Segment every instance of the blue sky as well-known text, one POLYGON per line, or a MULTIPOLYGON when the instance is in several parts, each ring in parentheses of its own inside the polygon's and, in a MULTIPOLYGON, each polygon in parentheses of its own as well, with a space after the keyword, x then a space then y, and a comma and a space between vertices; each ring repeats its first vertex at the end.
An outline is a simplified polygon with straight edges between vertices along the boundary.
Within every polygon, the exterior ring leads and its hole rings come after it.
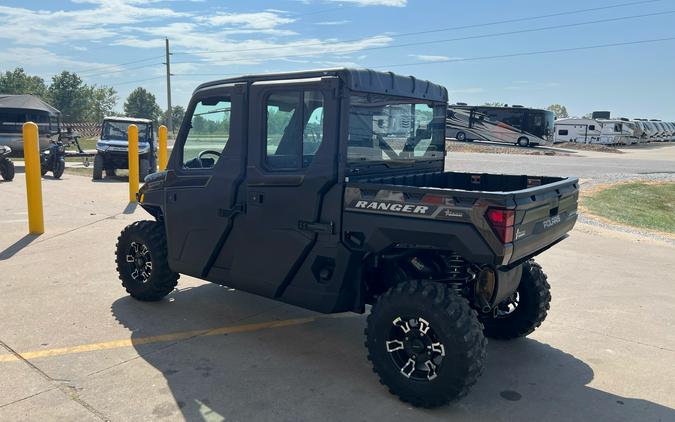
POLYGON ((162 108, 166 107, 163 59, 165 35, 172 42, 173 103, 185 106, 194 87, 204 81, 234 74, 345 66, 363 66, 415 75, 447 86, 452 102, 482 103, 492 100, 540 108, 560 102, 575 116, 595 110, 611 110, 615 116, 675 119, 675 40, 568 52, 478 60, 474 58, 675 37, 675 0, 642 2, 622 0, 548 2, 525 0, 504 1, 390 0, 76 0, 66 1, 3 0, 0 6, 0 72, 20 66, 47 79, 62 70, 78 71, 87 83, 112 86, 120 93, 119 110, 128 92, 141 85, 155 93, 162 108), (617 5, 600 10, 495 24, 499 22, 617 5), (513 35, 504 32, 542 29, 513 35), (557 28, 547 27, 583 23, 587 24, 557 28), (423 31, 435 32, 409 35, 423 31))

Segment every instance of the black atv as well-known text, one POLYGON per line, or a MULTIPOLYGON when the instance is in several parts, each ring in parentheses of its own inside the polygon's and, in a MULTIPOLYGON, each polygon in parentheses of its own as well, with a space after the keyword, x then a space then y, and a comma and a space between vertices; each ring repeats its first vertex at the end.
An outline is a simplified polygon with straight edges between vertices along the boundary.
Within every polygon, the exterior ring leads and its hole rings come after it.
POLYGON ((4 181, 12 181, 15 175, 15 170, 14 163, 7 157, 11 154, 11 149, 6 146, 0 146, 0 175, 4 181))
POLYGON ((156 302, 173 291, 181 273, 320 312, 363 312, 372 305, 367 321, 366 346, 375 371, 391 392, 416 406, 434 407, 464 396, 482 373, 486 355, 486 337, 510 339, 528 335, 545 320, 551 298, 547 278, 532 258, 565 238, 577 219, 578 182, 577 178, 445 172, 446 88, 418 79, 367 70, 340 69, 235 78, 203 84, 195 90, 165 172, 148 176, 138 195, 139 203, 155 220, 134 222, 122 231, 116 246, 117 271, 127 293, 139 300, 156 302))

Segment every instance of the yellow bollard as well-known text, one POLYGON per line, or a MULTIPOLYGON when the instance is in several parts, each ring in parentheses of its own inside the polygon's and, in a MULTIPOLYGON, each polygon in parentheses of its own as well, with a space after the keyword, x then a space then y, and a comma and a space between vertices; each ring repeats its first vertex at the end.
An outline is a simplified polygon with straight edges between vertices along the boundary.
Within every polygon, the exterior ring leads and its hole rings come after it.
POLYGON ((27 199, 29 230, 29 234, 44 234, 44 229, 43 205, 42 198, 40 152, 38 136, 38 126, 32 122, 26 122, 23 126, 23 135, 24 153, 27 199))
POLYGON ((128 125, 128 158, 129 180, 129 202, 137 202, 136 195, 139 189, 139 165, 138 142, 138 128, 135 124, 128 125))
POLYGON ((166 168, 168 160, 168 145, 167 147, 168 131, 166 125, 161 125, 158 130, 159 144, 158 158, 159 160, 159 171, 164 171, 166 168))

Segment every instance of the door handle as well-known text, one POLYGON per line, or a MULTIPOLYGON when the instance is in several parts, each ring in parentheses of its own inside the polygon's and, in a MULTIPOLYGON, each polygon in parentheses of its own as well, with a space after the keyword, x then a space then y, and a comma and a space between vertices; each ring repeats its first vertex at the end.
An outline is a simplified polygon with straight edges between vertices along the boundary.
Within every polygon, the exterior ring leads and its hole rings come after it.
POLYGON ((237 205, 230 209, 219 208, 217 212, 219 217, 223 217, 228 218, 232 217, 235 215, 243 212, 243 206, 239 205, 237 205))

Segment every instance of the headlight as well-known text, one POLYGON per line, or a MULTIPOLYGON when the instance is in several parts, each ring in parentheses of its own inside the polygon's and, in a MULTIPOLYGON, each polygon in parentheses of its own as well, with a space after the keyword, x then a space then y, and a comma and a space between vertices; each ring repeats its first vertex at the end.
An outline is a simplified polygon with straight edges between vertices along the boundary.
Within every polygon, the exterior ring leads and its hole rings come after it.
POLYGON ((147 153, 150 149, 150 147, 147 143, 146 145, 139 145, 139 154, 143 154, 147 153))
POLYGON ((96 147, 97 150, 100 151, 105 152, 109 147, 109 145, 105 143, 97 142, 96 147))

